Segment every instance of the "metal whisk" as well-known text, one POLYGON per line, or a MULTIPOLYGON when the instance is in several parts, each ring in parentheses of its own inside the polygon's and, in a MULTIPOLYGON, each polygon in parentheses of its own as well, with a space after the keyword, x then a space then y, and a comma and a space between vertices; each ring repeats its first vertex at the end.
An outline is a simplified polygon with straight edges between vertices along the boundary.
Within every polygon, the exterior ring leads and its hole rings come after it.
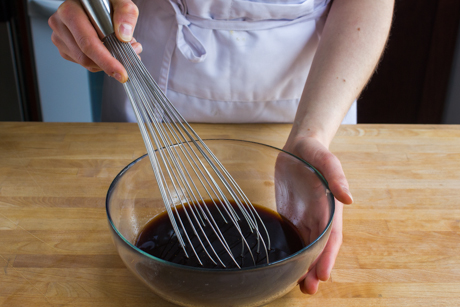
POLYGON ((198 254, 205 255, 214 265, 223 267, 234 266, 240 268, 238 257, 245 253, 249 253, 255 265, 255 258, 252 251, 253 247, 248 243, 247 234, 243 234, 242 228, 249 228, 251 235, 256 237, 257 253, 265 253, 267 264, 269 260, 270 240, 266 227, 251 202, 221 163, 163 93, 143 64, 129 43, 122 43, 115 36, 110 14, 110 4, 104 0, 80 0, 103 42, 115 58, 121 62, 127 71, 129 79, 123 86, 131 102, 166 209, 177 239, 188 259, 190 250, 202 266, 203 260, 198 254), (241 245, 241 255, 236 255, 223 232, 215 220, 222 219, 239 233, 241 245), (205 204, 205 199, 210 199, 218 212, 218 216, 213 215, 205 204), (218 249, 227 251, 225 256, 217 252, 216 241, 221 245, 218 249), (183 209, 186 218, 181 218, 178 212, 179 205, 183 209), (212 230, 213 239, 209 238, 209 229, 212 230), (236 204, 235 208, 231 204, 230 199, 236 204), (225 259, 231 259, 229 264, 225 259), (190 234, 186 229, 192 230, 190 234))

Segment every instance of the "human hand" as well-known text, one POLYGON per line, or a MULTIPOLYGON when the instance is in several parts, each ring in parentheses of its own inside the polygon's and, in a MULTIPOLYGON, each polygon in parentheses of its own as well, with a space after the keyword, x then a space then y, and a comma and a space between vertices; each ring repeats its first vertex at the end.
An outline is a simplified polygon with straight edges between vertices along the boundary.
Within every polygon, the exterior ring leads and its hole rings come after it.
MULTIPOLYGON (((126 82, 128 78, 126 70, 119 61, 114 58, 103 44, 92 24, 86 14, 79 0, 67 0, 58 8, 57 12, 50 17, 48 23, 53 31, 51 39, 58 49, 63 58, 81 65, 93 73, 102 70, 110 76, 122 83, 126 82)), ((113 11, 113 20, 115 32, 118 39, 123 42, 130 42, 137 54, 142 53, 142 45, 135 40, 132 36, 138 17, 138 7, 130 0, 111 0, 113 11)))
POLYGON ((283 149, 294 154, 308 162, 320 172, 328 182, 329 188, 336 199, 336 203, 335 214, 330 235, 327 243, 322 253, 315 263, 311 266, 309 270, 299 281, 300 288, 303 293, 314 294, 317 292, 320 281, 328 281, 342 242, 342 220, 343 204, 351 204, 353 200, 348 188, 348 183, 344 174, 340 161, 318 140, 312 137, 300 137, 298 138, 290 138, 283 149))

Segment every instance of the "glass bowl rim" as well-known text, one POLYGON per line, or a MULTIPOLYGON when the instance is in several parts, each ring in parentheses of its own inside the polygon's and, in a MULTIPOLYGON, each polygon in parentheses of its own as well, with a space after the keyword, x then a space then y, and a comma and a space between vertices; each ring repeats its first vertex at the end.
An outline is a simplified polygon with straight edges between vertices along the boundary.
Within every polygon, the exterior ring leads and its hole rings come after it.
POLYGON ((113 180, 106 195, 106 213, 110 226, 119 238, 129 247, 149 259, 157 261, 163 264, 172 266, 181 269, 194 270, 202 272, 229 272, 252 271, 263 269, 268 267, 279 266, 307 250, 318 242, 325 234, 331 226, 335 215, 335 199, 329 188, 328 183, 321 173, 309 163, 293 154, 277 147, 257 142, 237 139, 203 139, 203 141, 229 141, 244 142, 268 147, 287 154, 300 161, 313 170, 325 186, 328 192, 328 198, 331 198, 332 202, 332 210, 330 218, 325 228, 315 240, 300 250, 292 254, 285 258, 270 263, 251 267, 235 268, 226 268, 222 269, 218 268, 206 268, 194 267, 175 263, 164 260, 151 255, 143 251, 129 242, 117 229, 112 220, 109 210, 109 199, 115 186, 120 179, 129 169, 148 155, 147 153, 137 158, 131 162, 120 171, 113 180))

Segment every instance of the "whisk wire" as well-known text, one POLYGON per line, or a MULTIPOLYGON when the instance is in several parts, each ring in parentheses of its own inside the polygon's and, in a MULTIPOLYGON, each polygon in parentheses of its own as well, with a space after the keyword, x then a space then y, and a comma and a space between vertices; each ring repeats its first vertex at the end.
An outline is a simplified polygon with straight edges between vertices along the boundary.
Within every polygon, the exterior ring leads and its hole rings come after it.
MULTIPOLYGON (((169 178, 174 179, 170 181, 177 196, 178 195, 182 195, 185 200, 189 203, 189 198, 185 197, 184 188, 181 186, 176 173, 172 164, 175 164, 176 170, 179 169, 174 155, 172 154, 170 145, 165 139, 165 134, 162 127, 159 123, 156 112, 153 111, 151 104, 144 105, 144 109, 140 107, 143 119, 139 122, 145 123, 149 129, 151 135, 157 148, 163 149, 158 151, 163 164, 169 178), (160 138, 162 143, 168 146, 160 147, 160 138), (163 154, 163 150, 167 150, 167 154, 163 154)), ((184 211, 188 221, 192 225, 192 229, 201 246, 204 246, 200 236, 194 226, 187 209, 183 206, 184 211)), ((203 264, 191 241, 187 233, 184 232, 187 239, 192 249, 200 264, 203 264)), ((140 102, 149 101, 150 97, 145 97, 146 92, 141 91, 140 98, 140 102)), ((131 83, 128 83, 127 87, 131 84, 135 86, 142 86, 136 78, 131 78, 131 83)), ((169 207, 175 208, 173 204, 171 194, 169 189, 165 189, 168 191, 169 207)), ((213 257, 209 253, 207 249, 203 247, 203 250, 209 258, 214 264, 217 264, 213 257)), ((175 209, 176 217, 184 230, 184 226, 182 220, 175 209)), ((167 182, 160 166, 160 175, 163 179, 163 182, 167 182)), ((204 236, 216 256, 218 257, 207 237, 208 236, 204 236)), ((181 233, 178 231, 177 237, 181 238, 181 233)), ((198 222, 201 232, 205 233, 198 222)), ((196 218, 195 214, 192 209, 191 211, 195 218, 196 218)), ((223 264, 221 260, 219 258, 219 263, 223 264)), ((180 178, 183 184, 185 182, 180 178)), ((150 92, 146 93, 150 96, 150 92)), ((180 171, 179 175, 183 174, 180 171)), ((128 65, 129 71, 131 69, 128 65)), ((191 205, 190 208, 194 208, 191 205)))
POLYGON ((261 218, 247 197, 226 169, 167 98, 142 63, 129 43, 120 43, 113 33, 103 40, 108 49, 124 66, 128 72, 129 80, 124 85, 135 114, 167 212, 179 243, 188 258, 187 245, 182 237, 183 233, 191 249, 201 265, 204 265, 199 255, 198 246, 213 263, 227 267, 217 253, 203 227, 210 227, 212 232, 230 257, 231 261, 239 268, 240 266, 233 254, 232 249, 207 206, 196 184, 200 184, 207 196, 211 199, 225 223, 231 222, 241 236, 242 254, 245 246, 255 264, 255 260, 251 247, 245 237, 239 224, 241 218, 228 199, 233 199, 238 209, 250 230, 257 238, 257 254, 262 244, 268 264, 270 247, 270 236, 261 218), (177 210, 177 198, 179 200, 191 229, 198 241, 198 245, 194 246, 191 239, 177 210), (267 245, 261 233, 261 226, 266 234, 267 245))

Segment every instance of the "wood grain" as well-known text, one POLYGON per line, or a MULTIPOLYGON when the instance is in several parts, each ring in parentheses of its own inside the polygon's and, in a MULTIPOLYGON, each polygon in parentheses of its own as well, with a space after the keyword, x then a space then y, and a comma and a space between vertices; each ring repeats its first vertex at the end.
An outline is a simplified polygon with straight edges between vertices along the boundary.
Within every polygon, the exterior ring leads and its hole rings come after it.
MULTIPOLYGON (((0 123, 0 275, 0 306, 173 306, 152 293, 126 269, 116 253, 109 234, 105 212, 105 196, 110 183, 123 167, 146 151, 136 124, 18 123, 0 123)), ((350 183, 355 203, 344 210, 344 242, 330 280, 321 284, 319 292, 313 296, 304 296, 296 289, 268 306, 460 306, 460 126, 386 125, 342 126, 330 148, 340 158, 350 183)), ((202 138, 233 138, 257 141, 282 148, 290 129, 289 125, 203 125, 193 125, 202 138)))

